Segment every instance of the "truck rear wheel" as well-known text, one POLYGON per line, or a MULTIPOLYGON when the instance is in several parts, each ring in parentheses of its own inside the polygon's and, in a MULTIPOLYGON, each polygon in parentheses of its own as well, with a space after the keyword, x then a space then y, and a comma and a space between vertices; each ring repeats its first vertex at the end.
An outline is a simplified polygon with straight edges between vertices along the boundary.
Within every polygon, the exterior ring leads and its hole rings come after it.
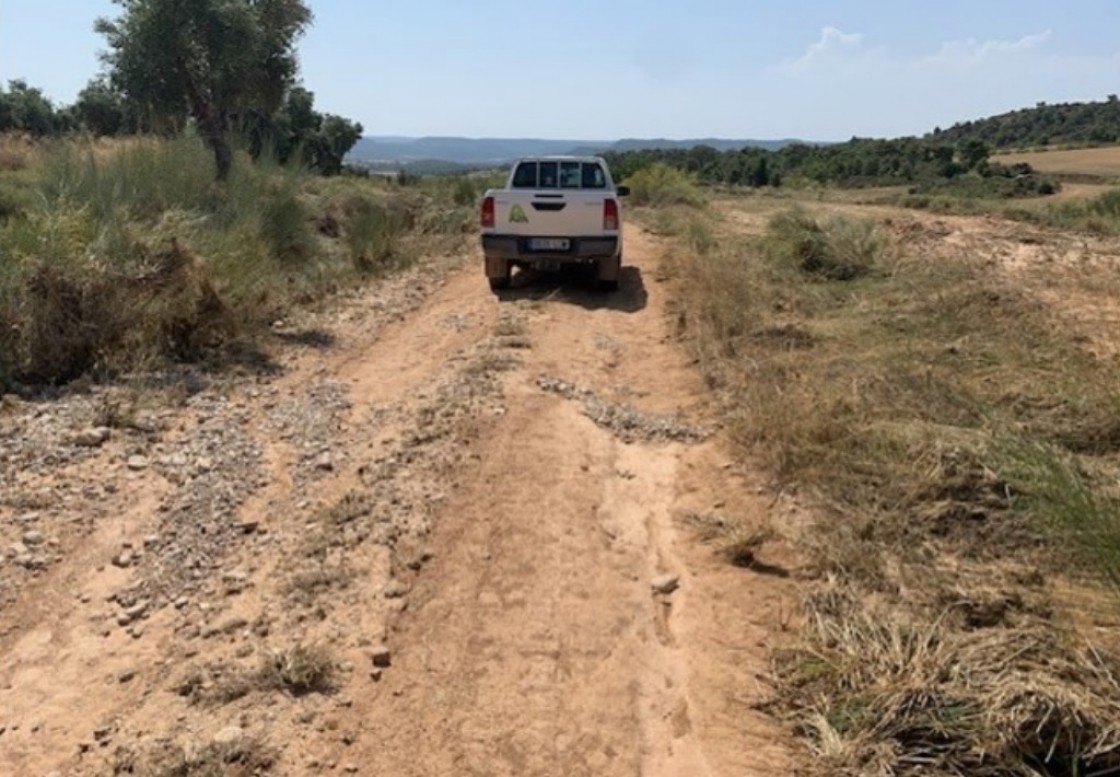
POLYGON ((509 288, 511 280, 512 263, 503 259, 488 259, 486 261, 486 273, 491 291, 497 291, 509 288))
POLYGON ((622 260, 621 255, 610 259, 601 260, 597 263, 596 270, 597 287, 600 291, 609 292, 617 291, 619 288, 619 282, 621 274, 621 264, 622 260))

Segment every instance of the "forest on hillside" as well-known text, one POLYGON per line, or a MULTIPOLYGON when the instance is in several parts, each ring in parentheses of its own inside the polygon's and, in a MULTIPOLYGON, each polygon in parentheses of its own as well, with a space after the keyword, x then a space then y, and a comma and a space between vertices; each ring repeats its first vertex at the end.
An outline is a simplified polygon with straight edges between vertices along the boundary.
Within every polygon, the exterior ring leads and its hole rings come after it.
POLYGON ((976 140, 1000 150, 1038 147, 1104 145, 1120 143, 1120 100, 1115 93, 1102 102, 1050 104, 1041 101, 1035 107, 1017 110, 983 119, 958 123, 947 129, 935 129, 929 137, 940 142, 953 144, 976 140))
POLYGON ((750 147, 725 151, 706 146, 644 150, 606 154, 617 176, 623 179, 658 162, 690 174, 702 183, 771 188, 788 184, 828 184, 849 187, 905 185, 928 190, 950 185, 960 192, 978 196, 1015 197, 1051 194, 1060 184, 1037 174, 1028 165, 1002 165, 990 158, 994 150, 1055 145, 1102 145, 1120 142, 1120 100, 1111 94, 1106 101, 1055 105, 1040 103, 1035 107, 975 121, 961 123, 945 130, 937 128, 925 136, 890 139, 853 138, 843 143, 817 145, 798 143, 773 151, 750 147))

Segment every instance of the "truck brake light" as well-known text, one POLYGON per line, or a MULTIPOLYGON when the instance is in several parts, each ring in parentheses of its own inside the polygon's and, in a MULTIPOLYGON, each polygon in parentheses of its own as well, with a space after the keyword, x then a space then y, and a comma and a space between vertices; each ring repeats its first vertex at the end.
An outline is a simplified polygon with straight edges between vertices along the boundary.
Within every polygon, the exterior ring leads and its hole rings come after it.
POLYGON ((495 225, 495 201, 493 197, 485 197, 481 206, 481 224, 482 228, 493 228, 495 225))
POLYGON ((617 231, 619 228, 619 211, 617 201, 610 198, 604 199, 603 210, 603 229, 606 231, 617 231))

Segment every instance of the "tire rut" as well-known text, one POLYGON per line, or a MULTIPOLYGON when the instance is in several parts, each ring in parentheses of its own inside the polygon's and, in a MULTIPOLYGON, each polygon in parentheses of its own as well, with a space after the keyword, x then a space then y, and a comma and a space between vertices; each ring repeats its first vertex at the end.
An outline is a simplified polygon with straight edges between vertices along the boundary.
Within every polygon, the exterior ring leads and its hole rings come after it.
MULTIPOLYGON (((326 331, 331 347, 288 353, 284 375, 229 390, 202 419, 216 442, 186 489, 173 490, 175 458, 143 475, 133 490, 162 494, 169 509, 154 516, 138 506, 128 517, 136 536, 157 524, 159 536, 145 564, 87 575, 63 565, 94 596, 125 590, 150 601, 136 637, 105 628, 122 604, 84 616, 76 606, 58 623, 28 628, 16 635, 29 657, 45 639, 69 645, 57 674, 74 688, 103 687, 101 694, 70 711, 52 708, 57 724, 45 737, 0 741, 24 771, 64 768, 75 774, 154 771, 169 758, 188 759, 230 739, 268 754, 275 777, 315 774, 648 775, 655 777, 786 773, 790 767, 779 726, 756 711, 774 619, 793 597, 792 582, 745 578, 679 529, 682 514, 730 501, 742 510, 766 511, 727 472, 703 385, 681 350, 665 336, 665 290, 646 286, 662 249, 650 236, 631 228, 621 290, 612 296, 588 292, 564 279, 515 277, 514 287, 495 299, 476 265, 422 285, 405 278, 354 298, 326 331), (296 647, 326 650, 335 671, 330 693, 298 694, 247 686, 227 700, 221 685, 296 647), (679 576, 679 590, 657 594, 650 583, 664 573, 679 576), (200 562, 178 567, 162 547, 178 546, 200 562)), ((31 715, 37 698, 72 699, 39 668, 18 657, 0 665, 21 714, 31 715)), ((189 414, 167 422, 188 432, 198 420, 189 414)), ((98 554, 114 543, 101 536, 98 554)))

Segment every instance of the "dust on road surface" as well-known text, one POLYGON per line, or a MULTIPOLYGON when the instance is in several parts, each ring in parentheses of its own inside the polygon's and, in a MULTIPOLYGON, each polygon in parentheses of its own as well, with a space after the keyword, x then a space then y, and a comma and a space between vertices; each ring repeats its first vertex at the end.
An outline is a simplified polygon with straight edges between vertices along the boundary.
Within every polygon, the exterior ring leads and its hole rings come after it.
MULTIPOLYGON (((175 410, 155 413, 154 431, 122 430, 57 467, 27 453, 18 478, 6 471, 0 515, 5 549, 31 525, 53 548, 35 564, 0 567, 6 595, 0 617, 0 761, 6 774, 154 772, 170 752, 194 758, 212 743, 253 742, 272 753, 274 775, 767 775, 791 772, 788 739, 779 725, 756 708, 768 699, 767 654, 796 601, 795 581, 730 567, 686 527, 687 516, 719 513, 759 520, 777 508, 750 473, 731 466, 701 380, 669 333, 664 286, 654 280, 662 245, 631 227, 621 291, 604 296, 573 283, 526 277, 495 299, 476 260, 433 279, 417 274, 352 297, 313 337, 295 336, 285 356, 282 374, 204 388, 175 410), (250 686, 228 699, 218 691, 271 656, 308 645, 327 650, 340 669, 332 693, 299 695, 250 686), (370 656, 385 646, 390 667, 373 667, 370 656), (667 576, 679 578, 675 591, 654 591, 667 576)), ((65 428, 80 426, 82 400, 50 410, 65 428)), ((22 408, 3 422, 26 433, 35 408, 22 408)))

